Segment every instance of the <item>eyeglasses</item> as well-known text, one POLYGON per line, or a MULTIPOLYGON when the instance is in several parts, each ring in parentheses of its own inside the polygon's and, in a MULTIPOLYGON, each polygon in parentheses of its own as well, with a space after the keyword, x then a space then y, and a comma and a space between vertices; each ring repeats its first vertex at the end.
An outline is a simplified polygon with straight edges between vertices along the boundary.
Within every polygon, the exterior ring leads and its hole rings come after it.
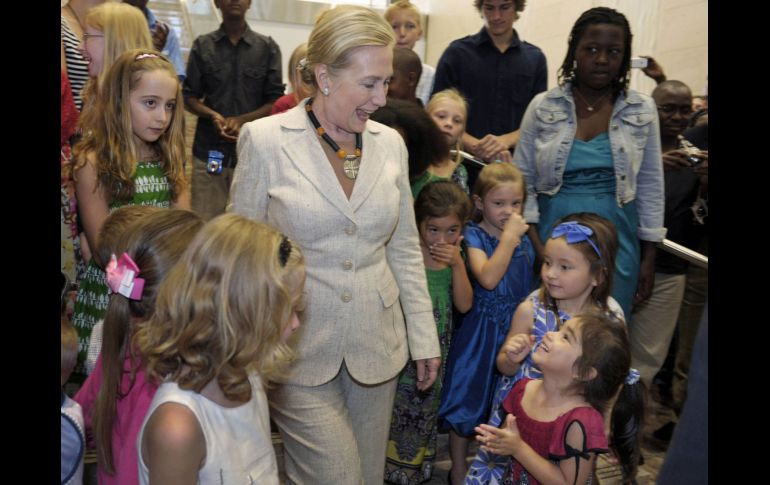
POLYGON ((681 105, 679 106, 675 105, 668 104, 664 105, 657 105, 657 108, 665 114, 670 115, 678 111, 681 115, 688 116, 693 113, 692 106, 690 105, 681 105))
POLYGON ((100 37, 104 37, 104 33, 84 33, 83 36, 83 44, 87 43, 88 39, 93 37, 96 38, 100 37))

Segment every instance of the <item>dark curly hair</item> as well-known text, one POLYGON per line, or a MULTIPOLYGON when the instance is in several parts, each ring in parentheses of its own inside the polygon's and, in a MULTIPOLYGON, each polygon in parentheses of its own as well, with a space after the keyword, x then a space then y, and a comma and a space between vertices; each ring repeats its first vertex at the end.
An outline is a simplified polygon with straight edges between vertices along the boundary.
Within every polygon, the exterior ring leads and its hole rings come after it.
POLYGON ((606 24, 618 26, 624 31, 624 51, 618 77, 612 80, 612 93, 617 96, 622 90, 627 90, 630 77, 630 67, 632 36, 627 18, 621 13, 613 9, 605 7, 597 7, 586 11, 578 19, 571 30, 568 42, 568 48, 566 56, 558 72, 558 81, 561 86, 570 80, 575 85, 577 81, 575 74, 575 52, 578 44, 589 26, 600 24, 606 24))

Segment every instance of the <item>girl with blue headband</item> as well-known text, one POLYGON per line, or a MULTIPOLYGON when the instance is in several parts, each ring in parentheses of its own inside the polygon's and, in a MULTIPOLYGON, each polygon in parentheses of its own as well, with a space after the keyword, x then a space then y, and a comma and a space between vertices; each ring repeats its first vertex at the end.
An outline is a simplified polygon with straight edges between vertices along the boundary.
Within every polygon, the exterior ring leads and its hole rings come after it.
MULTIPOLYGON (((558 221, 545 245, 543 262, 540 275, 542 282, 540 289, 534 291, 516 309, 509 332, 497 356, 497 369, 504 376, 497 388, 488 424, 498 426, 502 423, 505 413, 501 406, 504 400, 516 382, 523 378, 541 378, 542 374, 533 361, 531 350, 549 332, 559 331, 570 317, 586 311, 599 311, 623 319, 623 311, 611 294, 618 240, 616 227, 605 218, 591 213, 579 213, 569 215, 558 221)), ((496 484, 501 480, 508 458, 495 455, 487 450, 480 449, 468 472, 466 483, 479 484, 496 484)))

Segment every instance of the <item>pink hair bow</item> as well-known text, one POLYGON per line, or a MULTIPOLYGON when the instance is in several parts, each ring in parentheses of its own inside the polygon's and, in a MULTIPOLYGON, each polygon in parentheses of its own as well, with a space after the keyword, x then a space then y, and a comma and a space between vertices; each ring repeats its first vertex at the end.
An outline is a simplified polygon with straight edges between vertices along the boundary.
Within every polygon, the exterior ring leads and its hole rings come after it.
POLYGON ((142 296, 145 280, 136 276, 139 272, 139 268, 129 255, 124 252, 118 261, 113 253, 110 260, 106 267, 107 283, 113 293, 118 293, 132 300, 140 300, 142 296))

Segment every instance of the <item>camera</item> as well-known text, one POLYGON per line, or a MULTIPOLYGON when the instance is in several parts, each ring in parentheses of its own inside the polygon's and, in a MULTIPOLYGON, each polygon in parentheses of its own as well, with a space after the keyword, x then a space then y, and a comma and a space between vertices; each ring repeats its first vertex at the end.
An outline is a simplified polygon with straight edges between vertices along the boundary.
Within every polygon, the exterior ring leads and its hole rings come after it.
POLYGON ((696 155, 691 154, 687 156, 687 160, 690 162, 691 166, 695 167, 699 165, 699 164, 703 162, 702 158, 696 155))
POLYGON ((650 61, 646 58, 636 57, 638 58, 632 58, 631 60, 630 67, 633 68, 639 68, 643 69, 648 67, 648 62, 650 61))
POLYGON ((208 154, 207 170, 207 174, 218 175, 222 173, 224 153, 216 150, 211 150, 208 154))

